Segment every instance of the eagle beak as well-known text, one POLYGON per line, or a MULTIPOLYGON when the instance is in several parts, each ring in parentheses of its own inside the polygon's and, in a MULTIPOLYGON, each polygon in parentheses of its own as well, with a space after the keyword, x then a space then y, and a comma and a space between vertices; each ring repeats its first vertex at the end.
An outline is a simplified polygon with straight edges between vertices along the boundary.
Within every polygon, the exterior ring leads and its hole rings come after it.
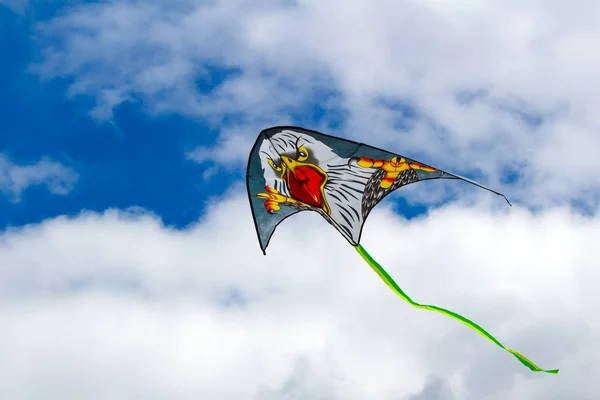
POLYGON ((297 161, 289 157, 281 155, 281 159, 288 169, 293 173, 295 168, 297 165, 297 161))
POLYGON ((285 179, 291 194, 295 198, 308 204, 322 208, 327 214, 331 211, 324 197, 324 185, 327 180, 327 174, 319 167, 313 164, 301 162, 287 156, 281 155, 282 164, 285 165, 285 179))

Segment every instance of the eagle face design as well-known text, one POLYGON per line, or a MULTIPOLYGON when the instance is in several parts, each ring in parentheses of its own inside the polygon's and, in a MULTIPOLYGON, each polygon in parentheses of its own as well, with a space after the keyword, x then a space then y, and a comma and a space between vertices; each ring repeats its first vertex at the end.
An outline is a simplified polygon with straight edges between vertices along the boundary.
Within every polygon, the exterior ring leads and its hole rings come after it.
POLYGON ((325 213, 330 214, 330 209, 324 194, 324 189, 328 179, 327 173, 320 167, 316 164, 316 160, 310 156, 311 152, 307 148, 305 144, 300 145, 296 144, 297 149, 294 155, 280 155, 278 161, 273 161, 273 158, 267 156, 267 161, 271 168, 279 173, 279 178, 287 189, 290 197, 303 203, 309 206, 321 208, 325 213))
POLYGON ((370 211, 383 197, 399 187, 419 180, 415 169, 433 170, 432 168, 410 161, 398 156, 392 156, 387 160, 375 160, 357 155, 363 146, 357 143, 345 151, 347 157, 343 157, 326 144, 309 134, 293 129, 283 129, 274 133, 266 134, 258 149, 258 153, 265 184, 265 192, 257 193, 256 197, 265 200, 264 205, 266 211, 271 214, 279 213, 282 206, 291 208, 297 211, 309 210, 317 212, 339 231, 353 245, 358 243, 362 226, 370 211))
POLYGON ((259 149, 259 153, 264 174, 266 193, 259 193, 258 197, 265 199, 265 207, 268 212, 278 212, 280 205, 285 205, 301 210, 310 210, 318 212, 331 224, 335 226, 348 240, 355 241, 358 237, 363 220, 360 212, 362 191, 371 173, 367 170, 358 166, 350 166, 348 158, 339 157, 331 148, 315 138, 304 133, 292 130, 283 130, 264 140, 259 149))

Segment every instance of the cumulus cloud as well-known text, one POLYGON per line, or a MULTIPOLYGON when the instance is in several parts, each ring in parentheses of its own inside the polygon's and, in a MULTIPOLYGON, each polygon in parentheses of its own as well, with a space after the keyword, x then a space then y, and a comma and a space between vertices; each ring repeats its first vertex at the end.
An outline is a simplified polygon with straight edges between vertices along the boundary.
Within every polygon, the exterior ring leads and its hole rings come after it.
POLYGON ((194 226, 182 232, 163 226, 157 217, 139 212, 111 211, 58 218, 2 233, 0 240, 0 397, 13 399, 83 397, 91 399, 109 398, 187 399, 197 398, 316 399, 565 399, 596 399, 600 393, 593 380, 600 372, 598 293, 597 249, 594 232, 600 230, 600 220, 556 209, 534 214, 517 206, 502 213, 483 206, 468 209, 452 204, 416 220, 406 221, 381 204, 364 227, 363 244, 415 300, 441 305, 475 320, 506 343, 547 368, 562 368, 558 377, 530 372, 508 354, 450 318, 409 307, 386 288, 343 238, 316 214, 302 213, 289 219, 278 228, 265 257, 259 249, 244 193, 216 202, 209 213, 194 226))
MULTIPOLYGON (((125 101, 142 101, 150 113, 183 113, 219 124, 229 121, 215 147, 201 148, 203 161, 207 156, 216 161, 230 158, 226 143, 239 139, 242 144, 266 126, 293 121, 309 121, 309 126, 385 147, 452 171, 472 176, 502 190, 510 189, 512 199, 533 207, 568 204, 576 201, 594 209, 598 204, 600 188, 594 172, 598 167, 600 97, 596 78, 600 57, 595 50, 600 44, 600 29, 595 17, 600 4, 590 0, 568 2, 526 1, 451 2, 433 1, 290 1, 264 0, 249 3, 236 0, 205 2, 195 0, 138 2, 114 1, 74 6, 40 27, 39 36, 45 58, 35 68, 44 79, 66 76, 74 78, 68 93, 96 98, 95 116, 109 119, 114 107, 125 101), (317 123, 310 117, 317 108, 322 116, 317 123)), ((243 152, 232 152, 239 168, 243 163, 243 152)), ((424 198, 440 200, 433 191, 424 198)))
POLYGON ((34 68, 44 79, 67 74, 77 78, 70 88, 70 95, 90 94, 97 99, 96 117, 109 118, 113 108, 118 104, 141 97, 152 112, 164 113, 175 112, 216 119, 220 122, 224 117, 242 115, 250 118, 259 114, 268 115, 288 106, 294 106, 303 91, 302 82, 281 74, 279 70, 264 65, 257 54, 246 44, 246 24, 243 20, 261 13, 264 7, 277 6, 277 1, 265 0, 251 4, 239 1, 219 2, 188 2, 184 1, 124 2, 115 1, 99 4, 87 4, 74 7, 49 23, 40 25, 41 38, 48 40, 44 49, 45 61, 34 68))
POLYGON ((0 191, 7 195, 11 201, 19 202, 23 191, 28 187, 35 185, 45 185, 51 193, 59 195, 65 195, 69 193, 78 179, 78 173, 72 169, 57 162, 53 161, 47 157, 43 157, 35 163, 28 165, 21 165, 13 163, 5 154, 0 154, 0 191))

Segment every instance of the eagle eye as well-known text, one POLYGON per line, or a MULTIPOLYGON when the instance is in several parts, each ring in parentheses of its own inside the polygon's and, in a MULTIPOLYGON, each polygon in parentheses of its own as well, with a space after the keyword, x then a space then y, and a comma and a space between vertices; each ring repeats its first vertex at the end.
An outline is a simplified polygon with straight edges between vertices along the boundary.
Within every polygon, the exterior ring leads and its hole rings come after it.
POLYGON ((271 167, 275 170, 280 172, 282 169, 282 168, 276 165, 271 158, 268 158, 268 162, 271 167))
POLYGON ((297 150, 297 160, 300 161, 305 161, 308 159, 309 155, 308 151, 304 145, 301 145, 297 150))

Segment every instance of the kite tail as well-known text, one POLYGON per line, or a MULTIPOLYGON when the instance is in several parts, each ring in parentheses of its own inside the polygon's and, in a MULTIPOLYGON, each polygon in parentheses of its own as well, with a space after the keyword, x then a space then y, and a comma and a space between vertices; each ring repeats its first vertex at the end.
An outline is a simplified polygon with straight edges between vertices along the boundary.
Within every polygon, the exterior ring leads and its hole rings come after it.
POLYGON ((558 374, 559 369, 549 370, 542 369, 525 357, 516 351, 506 347, 480 326, 466 318, 446 309, 431 305, 425 305, 414 302, 395 282, 390 276, 368 253, 360 244, 355 246, 357 251, 361 256, 381 278, 387 285, 388 287, 404 300, 414 307, 438 312, 458 320, 479 333, 495 344, 512 354, 523 364, 531 370, 537 372, 544 372, 552 374, 558 374))

